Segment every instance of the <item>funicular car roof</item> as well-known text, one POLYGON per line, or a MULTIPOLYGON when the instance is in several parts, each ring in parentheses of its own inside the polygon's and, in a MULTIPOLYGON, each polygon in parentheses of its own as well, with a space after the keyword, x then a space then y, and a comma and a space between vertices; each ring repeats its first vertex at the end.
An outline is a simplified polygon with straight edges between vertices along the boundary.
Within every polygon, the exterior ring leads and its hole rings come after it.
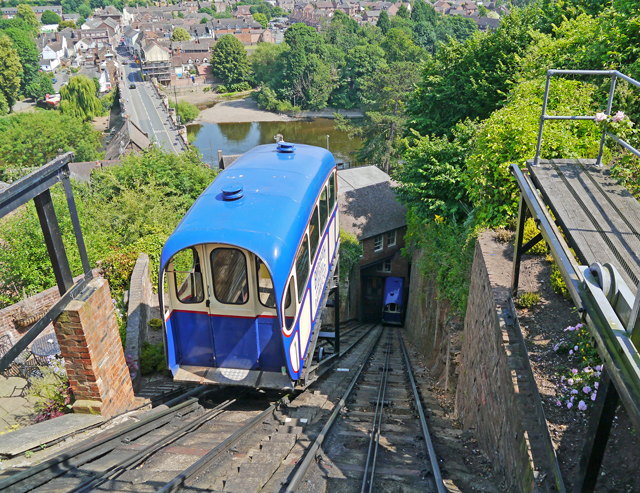
POLYGON ((335 166, 334 158, 330 152, 319 147, 295 144, 295 151, 291 153, 278 152, 277 144, 257 146, 236 160, 231 167, 221 172, 196 201, 168 239, 162 251, 160 266, 162 272, 173 255, 187 247, 209 243, 229 244, 253 252, 265 262, 273 278, 279 304, 301 239, 306 228, 317 197, 325 181, 335 166), (222 188, 227 185, 236 183, 242 184, 244 194, 242 198, 230 201, 223 199, 222 188))

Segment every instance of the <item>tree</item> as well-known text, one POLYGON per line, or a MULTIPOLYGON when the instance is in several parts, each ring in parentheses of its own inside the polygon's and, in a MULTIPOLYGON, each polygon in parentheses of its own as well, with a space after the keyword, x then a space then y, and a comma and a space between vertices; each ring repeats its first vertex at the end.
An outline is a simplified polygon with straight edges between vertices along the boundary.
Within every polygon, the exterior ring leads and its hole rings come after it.
POLYGON ((478 9, 478 12, 479 16, 484 17, 486 17, 489 11, 487 9, 484 5, 480 5, 478 9))
POLYGON ((209 20, 205 17, 202 17, 200 21, 200 24, 206 24, 208 21, 209 20))
POLYGON ((255 21, 259 23, 262 27, 264 29, 266 29, 268 25, 268 19, 266 15, 262 13, 259 12, 255 14, 254 13, 253 17, 255 21))
POLYGON ((53 94, 54 90, 51 78, 47 74, 39 73, 30 83, 24 90, 24 95, 34 100, 35 101, 43 98, 48 94, 53 94))
POLYGON ((184 18, 184 14, 181 10, 178 14, 179 19, 180 18, 184 18))
POLYGON ((338 128, 347 131, 350 135, 362 138, 363 144, 358 153, 359 160, 377 165, 389 173, 392 161, 396 160, 398 156, 396 141, 398 137, 402 135, 408 118, 405 114, 405 108, 406 102, 420 76, 419 63, 401 61, 392 63, 381 68, 374 74, 366 78, 362 88, 364 117, 360 119, 350 120, 335 114, 338 128))
POLYGON ((400 29, 393 28, 388 31, 384 41, 380 44, 387 54, 387 58, 389 62, 404 61, 418 62, 423 57, 423 53, 421 49, 413 43, 410 36, 400 29))
POLYGON ((91 79, 95 87, 95 95, 98 96, 99 96, 101 87, 100 86, 100 82, 98 78, 96 77, 92 77, 92 79, 91 79))
POLYGON ((390 22, 388 14, 386 10, 382 10, 384 11, 381 11, 377 22, 375 26, 379 27, 382 31, 385 36, 390 27, 390 22))
POLYGON ((4 34, 11 38, 13 48, 17 51, 22 67, 21 90, 27 87, 36 78, 39 71, 39 64, 40 54, 36 44, 29 32, 17 27, 11 27, 4 30, 4 34))
POLYGON ((77 161, 86 161, 95 160, 98 156, 97 151, 100 146, 100 133, 94 129, 90 123, 85 123, 70 115, 52 111, 39 111, 31 113, 17 113, 5 118, 0 118, 0 168, 28 168, 41 166, 59 154, 59 148, 66 152, 74 149, 77 161))
POLYGON ((473 36, 463 43, 452 41, 445 45, 440 45, 433 58, 428 60, 423 71, 422 81, 417 86, 415 95, 410 104, 410 111, 413 116, 411 126, 423 135, 433 134, 442 135, 450 132, 456 123, 467 118, 484 120, 504 102, 520 65, 519 59, 523 56, 532 42, 540 36, 531 27, 532 23, 538 21, 537 12, 526 10, 515 9, 510 15, 503 18, 499 28, 495 32, 487 33, 474 32, 473 36))
POLYGON ((78 8, 78 12, 82 18, 87 18, 91 16, 92 12, 90 6, 85 3, 82 3, 78 8))
POLYGON ((411 14, 411 20, 415 23, 425 23, 435 25, 437 21, 437 17, 436 12, 432 5, 426 3, 422 0, 416 0, 413 4, 411 14))
POLYGON ((400 147, 404 149, 402 153, 402 164, 396 167, 394 178, 401 184, 396 189, 397 199, 409 207, 424 220, 431 220, 437 215, 457 222, 465 219, 471 205, 465 182, 465 174, 467 159, 472 152, 477 126, 468 121, 458 124, 452 131, 453 137, 421 136, 414 131, 401 141, 400 147))
POLYGON ((410 13, 405 4, 403 3, 402 3, 398 10, 397 14, 396 15, 401 18, 405 19, 409 19, 410 17, 410 13))
POLYGON ((80 26, 84 24, 84 20, 79 18, 78 21, 78 26, 73 20, 63 21, 58 24, 57 31, 61 31, 66 28, 77 29, 79 24, 80 26))
POLYGON ((0 93, 2 96, 2 101, 0 101, 0 114, 5 114, 11 109, 17 98, 20 86, 23 71, 17 51, 13 48, 11 39, 0 32, 0 93))
POLYGON ((244 45, 233 35, 228 34, 221 37, 218 42, 214 45, 211 56, 211 62, 213 75, 219 78, 226 84, 248 81, 250 74, 250 66, 244 45))
POLYGON ((212 4, 211 7, 207 7, 199 8, 198 13, 205 13, 213 17, 214 17, 215 14, 217 10, 214 4, 212 4))
POLYGON ((50 10, 46 10, 42 13, 41 20, 42 24, 46 25, 51 24, 59 24, 62 20, 59 15, 54 12, 50 10))
POLYGON ((59 108, 61 112, 75 117, 83 121, 88 121, 102 114, 102 105, 100 101, 96 96, 96 87, 91 79, 84 75, 78 75, 70 78, 68 83, 62 87, 60 92, 61 98, 59 108))
POLYGON ((16 17, 22 20, 36 32, 40 28, 40 23, 36 15, 30 5, 22 4, 17 6, 17 13, 16 17))
POLYGON ((174 41, 188 41, 192 38, 191 37, 187 30, 183 28, 179 27, 175 28, 171 36, 171 40, 174 41))

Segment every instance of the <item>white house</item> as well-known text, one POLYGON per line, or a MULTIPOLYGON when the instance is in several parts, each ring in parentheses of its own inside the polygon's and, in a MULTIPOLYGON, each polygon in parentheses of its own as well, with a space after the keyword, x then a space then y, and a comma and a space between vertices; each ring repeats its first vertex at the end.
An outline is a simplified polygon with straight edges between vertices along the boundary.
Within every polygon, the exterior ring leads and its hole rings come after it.
POLYGON ((66 38, 61 36, 61 40, 47 44, 43 49, 41 54, 44 60, 59 60, 65 56, 67 45, 66 38))
POLYGON ((39 61, 39 65, 40 69, 44 72, 49 72, 54 70, 61 65, 60 59, 53 58, 55 59, 43 59, 39 61))

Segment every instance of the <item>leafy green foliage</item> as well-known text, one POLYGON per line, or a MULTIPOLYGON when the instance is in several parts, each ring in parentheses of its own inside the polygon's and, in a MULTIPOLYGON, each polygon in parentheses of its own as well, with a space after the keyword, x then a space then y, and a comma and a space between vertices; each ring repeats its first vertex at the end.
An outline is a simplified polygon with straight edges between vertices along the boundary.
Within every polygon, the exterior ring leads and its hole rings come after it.
POLYGON ((235 36, 229 34, 221 37, 218 42, 214 45, 211 56, 211 63, 213 67, 213 74, 227 84, 248 81, 250 66, 244 46, 235 36))
POLYGON ((16 101, 23 71, 17 51, 13 48, 11 39, 0 32, 0 115, 6 114, 16 101))
MULTIPOLYGON (((523 245, 537 236, 540 232, 535 223, 534 218, 529 218, 525 221, 525 225, 523 235, 523 245)), ((546 255, 547 251, 546 241, 542 240, 532 247, 527 253, 533 255, 546 255)))
POLYGON ((140 370, 142 375, 147 375, 156 372, 167 372, 167 369, 165 360, 163 344, 153 345, 146 341, 142 345, 140 356, 140 370))
MULTIPOLYGON (((514 218, 517 211, 519 193, 515 181, 508 170, 510 163, 516 163, 524 168, 526 160, 534 157, 539 126, 540 110, 544 93, 544 79, 521 82, 509 96, 506 106, 494 112, 480 127, 475 149, 467 161, 466 186, 471 200, 477 211, 477 221, 492 226, 504 225, 514 218)), ((541 154, 543 158, 595 158, 598 152, 600 135, 598 127, 589 121, 551 122, 546 125, 541 154)), ((555 79, 552 85, 547 114, 582 115, 595 114, 596 107, 593 100, 595 86, 565 79, 555 79)))
POLYGON ((432 220, 437 215, 456 221, 464 220, 471 208, 464 178, 467 159, 473 149, 476 127, 470 121, 463 124, 457 124, 452 137, 421 136, 414 131, 407 137, 401 141, 400 147, 404 148, 402 164, 395 168, 394 178, 401 184, 396 190, 398 199, 424 220, 432 220))
POLYGON ((362 83, 364 119, 349 120, 336 114, 337 127, 347 131, 352 136, 363 138, 363 146, 358 152, 358 159, 364 162, 368 162, 379 166, 389 173, 391 162, 397 159, 396 139, 402 135, 407 118, 404 111, 406 98, 419 76, 417 63, 402 61, 382 66, 377 72, 365 78, 362 83))
MULTIPOLYGON (((178 102, 177 111, 179 116, 182 123, 187 123, 197 118, 200 113, 199 109, 194 105, 188 102, 183 100, 178 102)), ((170 99, 169 104, 171 108, 176 108, 175 102, 170 99)))
POLYGON ((188 41, 192 38, 191 37, 189 33, 186 29, 180 27, 176 27, 178 28, 175 28, 171 36, 171 40, 175 42, 176 41, 188 41))
POLYGON ((358 263, 363 254, 363 248, 356 236, 340 228, 340 257, 339 262, 340 276, 340 280, 344 281, 348 280, 352 270, 358 263))
POLYGON ((253 13, 253 17, 256 22, 260 23, 260 24, 264 30, 268 27, 268 20, 266 15, 262 13, 258 12, 254 14, 253 13))
POLYGON ((502 19, 500 26, 495 32, 487 33, 477 32, 463 43, 453 40, 438 49, 432 59, 428 60, 423 71, 422 80, 418 85, 410 109, 413 119, 411 127, 423 134, 433 134, 442 135, 448 133, 455 124, 467 118, 474 119, 485 119, 504 102, 518 68, 518 61, 532 41, 534 36, 531 25, 535 17, 534 9, 523 11, 515 10, 511 15, 502 19))
POLYGON ((17 13, 16 17, 24 21, 33 31, 33 32, 37 32, 40 27, 40 23, 36 15, 30 5, 25 4, 17 5, 17 13))
POLYGON ((77 161, 90 161, 98 158, 98 149, 100 145, 100 134, 91 125, 69 115, 51 111, 39 111, 32 113, 19 113, 0 119, 0 170, 4 175, 4 179, 10 179, 6 171, 41 166, 58 155, 60 149, 64 152, 74 150, 77 161))
POLYGON ((540 299, 540 295, 536 293, 530 292, 523 292, 518 295, 517 303, 520 308, 530 308, 534 306, 539 303, 540 299))
POLYGON ((549 255, 545 258, 551 264, 550 283, 552 290, 556 293, 561 295, 566 299, 570 299, 570 294, 567 288, 566 284, 556 263, 554 259, 549 255))
POLYGON ((96 86, 93 80, 84 75, 77 75, 70 78, 67 84, 62 87, 60 91, 61 99, 59 108, 62 113, 70 115, 83 121, 91 121, 94 117, 102 115, 103 111, 102 105, 96 94, 96 86))
MULTIPOLYGON (((156 284, 161 249, 166 239, 192 204, 216 175, 216 171, 203 164, 198 153, 192 149, 178 155, 152 148, 143 154, 126 156, 121 165, 93 171, 91 184, 74 182, 74 194, 88 255, 92 266, 100 259, 113 291, 117 292, 126 288, 137 256, 142 252, 150 256, 152 281, 156 284)), ((23 289, 30 293, 39 292, 56 284, 33 203, 31 202, 0 223, 0 236, 3 240, 0 250, 0 281, 6 288, 1 295, 0 302, 4 305, 11 304, 21 298, 23 289)), ((51 190, 61 231, 73 274, 77 275, 83 272, 64 195, 59 185, 51 190)))
POLYGON ((53 94, 54 90, 51 78, 47 74, 41 73, 35 77, 29 85, 25 87, 24 91, 24 95, 34 100, 42 99, 48 94, 53 94))
POLYGON ((382 32, 385 36, 390 28, 390 22, 388 14, 384 9, 383 11, 381 11, 377 21, 376 26, 380 28, 382 32))
MULTIPOLYGON (((68 21, 63 21, 58 24, 58 31, 61 31, 67 28, 75 29, 79 28, 78 27, 75 22, 71 20, 66 20, 68 21)), ((84 23, 84 19, 79 19, 78 21, 80 26, 84 23)))
POLYGON ((42 24, 59 24, 62 20, 59 15, 54 12, 50 10, 46 10, 42 13, 41 20, 42 24))
POLYGON ((24 27, 24 22, 22 27, 8 27, 2 32, 11 39, 13 48, 16 50, 22 66, 21 89, 23 91, 38 78, 40 54, 31 32, 24 27))
POLYGON ((451 303, 453 309, 464 317, 466 310, 475 242, 475 232, 469 228, 468 224, 446 221, 441 218, 424 220, 410 208, 407 215, 408 228, 405 237, 406 244, 414 246, 422 251, 422 256, 419 262, 420 273, 427 278, 436 280, 439 293, 451 303))
POLYGON ((153 318, 149 320, 148 325, 155 331, 159 331, 162 327, 162 320, 161 320, 157 318, 153 318))

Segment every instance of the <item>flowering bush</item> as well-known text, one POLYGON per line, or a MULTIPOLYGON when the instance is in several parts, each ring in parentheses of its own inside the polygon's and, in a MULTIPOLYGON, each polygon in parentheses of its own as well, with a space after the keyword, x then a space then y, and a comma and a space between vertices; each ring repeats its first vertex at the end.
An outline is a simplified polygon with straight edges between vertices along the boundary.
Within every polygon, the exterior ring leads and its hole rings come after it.
POLYGON ((556 394, 556 406, 564 406, 568 409, 575 407, 584 412, 596 399, 602 367, 600 357, 590 341, 588 332, 582 324, 578 324, 574 327, 570 326, 564 329, 565 335, 559 342, 554 345, 553 350, 559 354, 567 354, 572 367, 559 372, 558 386, 556 394))
POLYGON ((71 412, 74 399, 70 388, 66 371, 64 365, 64 360, 51 356, 47 358, 47 366, 41 367, 42 377, 37 378, 33 376, 30 380, 31 386, 29 390, 29 394, 39 400, 35 405, 36 415, 33 421, 38 422, 45 421, 62 415, 71 412))

